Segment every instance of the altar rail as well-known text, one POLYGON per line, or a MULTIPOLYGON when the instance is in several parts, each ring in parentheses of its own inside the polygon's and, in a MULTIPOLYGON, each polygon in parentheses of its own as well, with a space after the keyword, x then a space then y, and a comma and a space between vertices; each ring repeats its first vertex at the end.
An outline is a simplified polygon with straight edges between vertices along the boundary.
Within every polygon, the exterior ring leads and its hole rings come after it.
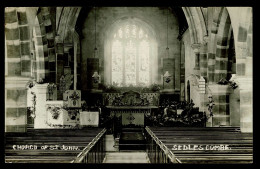
POLYGON ((147 146, 146 150, 151 163, 181 163, 181 161, 175 157, 175 155, 163 144, 149 128, 149 127, 144 128, 146 129, 145 135, 147 142, 147 146))
POLYGON ((80 152, 77 156, 71 163, 102 163, 105 157, 105 134, 107 130, 104 128, 88 145, 84 148, 82 152, 80 152))

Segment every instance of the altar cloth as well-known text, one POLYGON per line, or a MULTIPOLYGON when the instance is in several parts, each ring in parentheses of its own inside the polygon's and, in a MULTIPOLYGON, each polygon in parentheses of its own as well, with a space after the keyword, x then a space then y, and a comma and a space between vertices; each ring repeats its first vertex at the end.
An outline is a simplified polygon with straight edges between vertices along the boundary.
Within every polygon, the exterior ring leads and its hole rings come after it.
POLYGON ((91 126, 98 127, 99 121, 99 112, 94 112, 82 111, 84 112, 80 112, 80 125, 81 125, 91 126))

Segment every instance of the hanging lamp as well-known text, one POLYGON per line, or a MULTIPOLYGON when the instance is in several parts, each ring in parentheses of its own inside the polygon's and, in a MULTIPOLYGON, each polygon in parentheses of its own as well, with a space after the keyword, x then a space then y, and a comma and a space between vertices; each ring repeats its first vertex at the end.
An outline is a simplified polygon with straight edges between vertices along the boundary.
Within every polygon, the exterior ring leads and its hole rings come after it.
MULTIPOLYGON (((95 43, 94 54, 94 58, 98 58, 98 50, 96 44, 96 7, 94 7, 94 13, 95 17, 94 15, 95 19, 95 43)), ((94 74, 92 75, 92 79, 94 83, 95 84, 101 83, 100 82, 100 74, 99 76, 98 71, 94 71, 94 74)))
POLYGON ((98 50, 96 44, 96 7, 94 7, 94 13, 95 17, 94 15, 95 19, 95 43, 94 54, 94 58, 96 58, 97 57, 98 59, 98 52, 97 54, 98 50))
MULTIPOLYGON (((166 30, 167 36, 167 40, 166 38, 167 42, 166 53, 166 58, 169 58, 169 54, 168 39, 168 16, 169 10, 167 10, 167 32, 166 30)), ((172 80, 170 78, 171 76, 168 71, 166 71, 163 76, 164 78, 164 82, 168 83, 172 80)))
POLYGON ((169 58, 169 53, 168 40, 168 19, 169 9, 167 9, 167 33, 166 31, 167 35, 167 41, 166 54, 166 58, 169 58))

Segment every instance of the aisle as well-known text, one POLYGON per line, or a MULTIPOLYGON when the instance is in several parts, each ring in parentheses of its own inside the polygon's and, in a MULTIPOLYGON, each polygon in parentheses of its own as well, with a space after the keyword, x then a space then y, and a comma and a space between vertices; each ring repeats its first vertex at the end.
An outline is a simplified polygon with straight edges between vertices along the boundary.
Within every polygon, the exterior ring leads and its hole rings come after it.
POLYGON ((146 152, 142 151, 123 151, 119 152, 111 152, 107 153, 103 163, 150 163, 147 155, 146 152))

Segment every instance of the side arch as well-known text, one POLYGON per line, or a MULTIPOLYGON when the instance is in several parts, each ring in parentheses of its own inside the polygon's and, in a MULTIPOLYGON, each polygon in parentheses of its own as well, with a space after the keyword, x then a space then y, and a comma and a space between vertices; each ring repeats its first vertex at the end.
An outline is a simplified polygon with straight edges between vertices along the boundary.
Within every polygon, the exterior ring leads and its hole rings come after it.
POLYGON ((205 35, 206 37, 207 35, 207 29, 205 24, 205 20, 203 16, 203 14, 200 8, 198 7, 182 7, 184 13, 186 17, 189 27, 191 42, 191 44, 202 43, 203 43, 205 35))

